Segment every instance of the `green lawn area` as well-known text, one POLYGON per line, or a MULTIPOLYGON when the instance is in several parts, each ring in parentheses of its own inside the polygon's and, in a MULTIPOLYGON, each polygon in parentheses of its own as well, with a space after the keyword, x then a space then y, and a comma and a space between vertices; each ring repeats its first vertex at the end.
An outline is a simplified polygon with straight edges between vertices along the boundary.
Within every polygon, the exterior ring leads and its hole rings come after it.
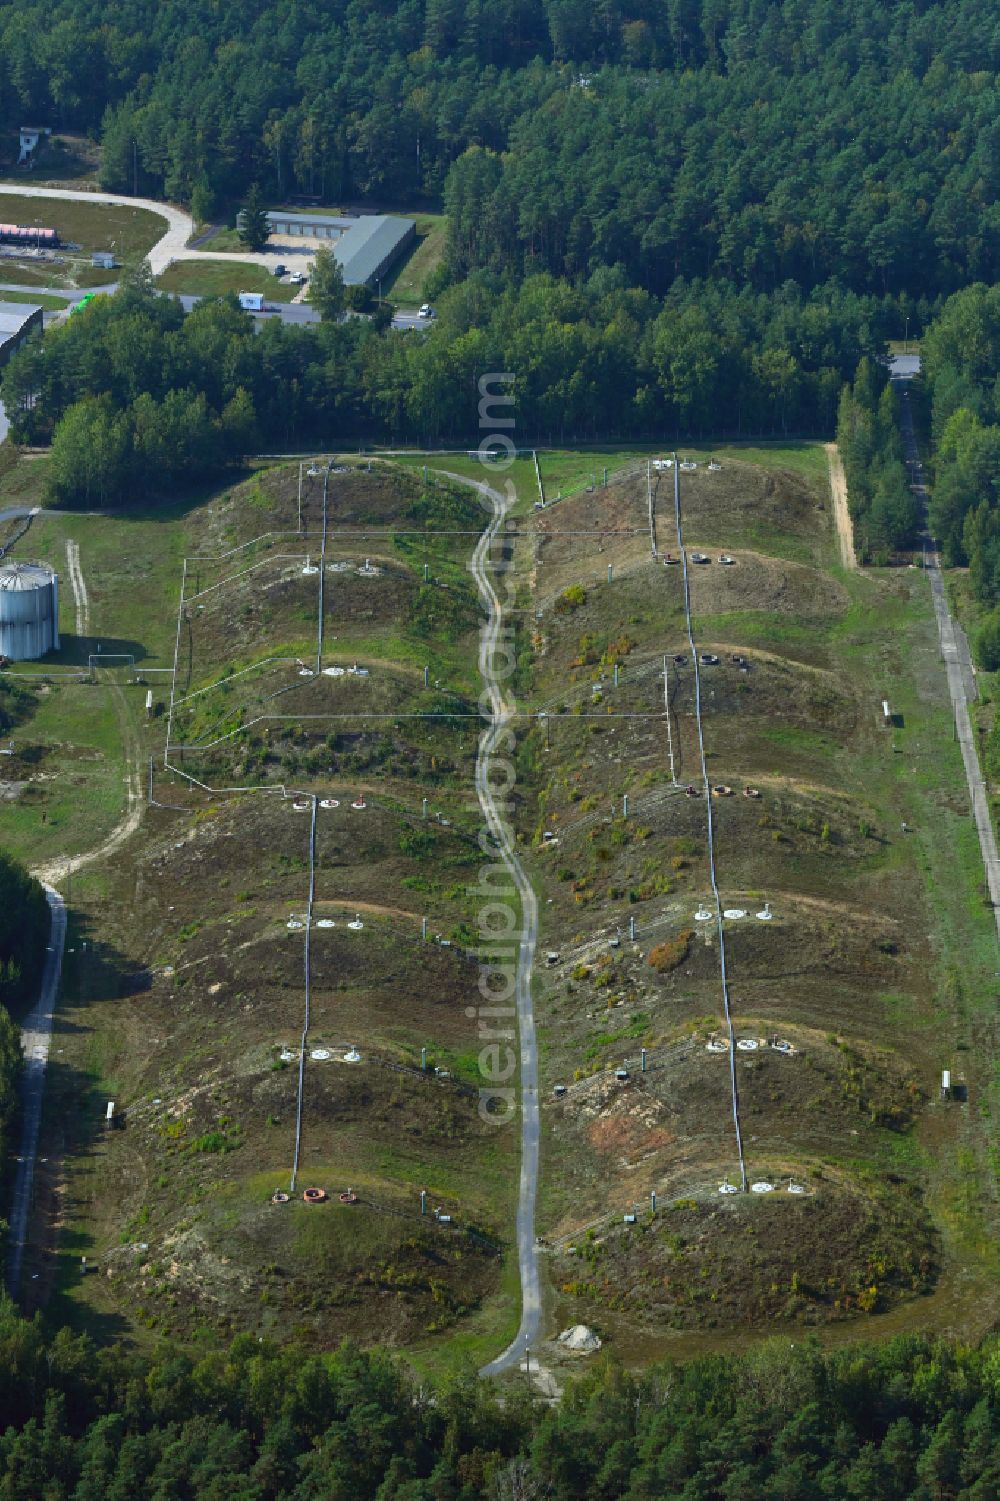
POLYGON ((483 463, 476 457, 463 453, 434 455, 404 454, 393 460, 405 467, 422 473, 426 466, 428 473, 450 473, 478 482, 485 482, 504 493, 506 482, 514 482, 519 507, 531 506, 538 495, 533 463, 530 457, 516 459, 511 465, 502 467, 483 463))
MULTIPOLYGON (((14 283, 28 287, 67 287, 67 298, 73 295, 74 290, 108 285, 117 279, 121 271, 109 271, 93 267, 80 256, 54 263, 44 262, 28 265, 0 260, 0 283, 14 283)), ((3 292, 0 297, 11 298, 12 294, 3 292)), ((32 298, 28 300, 43 302, 42 298, 32 298)))
MULTIPOLYGON (((43 262, 30 265, 24 265, 4 259, 0 259, 0 283, 14 283, 28 287, 59 285, 65 278, 66 273, 65 266, 43 262)), ((12 295, 4 293, 3 297, 8 298, 12 295)), ((106 280, 108 273, 101 273, 106 280)))
MULTIPOLYGON (((237 229, 222 227, 205 243, 206 253, 211 253, 212 250, 220 252, 242 252, 246 247, 242 244, 237 229)), ((203 230, 206 226, 196 226, 197 231, 203 230)))
POLYGON ((389 281, 383 283, 382 294, 400 307, 418 306, 426 299, 425 288, 428 278, 440 265, 444 252, 448 217, 442 214, 415 214, 417 229, 417 243, 405 260, 401 262, 389 281))
MULTIPOLYGON (((84 851, 106 838, 122 814, 126 802, 125 765, 118 705, 105 685, 55 681, 46 689, 29 721, 13 732, 14 744, 28 743, 42 748, 41 769, 46 779, 12 801, 3 803, 3 847, 35 867, 47 860, 84 851)), ((127 692, 136 697, 144 691, 135 687, 127 692)))
MULTIPOLYGON (((165 507, 153 515, 131 513, 111 518, 85 515, 40 515, 17 552, 50 563, 60 575, 60 630, 63 649, 45 661, 65 665, 80 665, 100 640, 104 651, 127 652, 151 666, 171 666, 184 541, 179 508, 165 507), (91 636, 81 641, 75 636, 75 607, 67 569, 66 542, 71 539, 79 546, 81 568, 88 593, 91 636)), ((0 480, 0 496, 6 501, 6 483, 0 480)))
MULTIPOLYGON (((417 242, 410 254, 393 270, 382 286, 382 295, 402 307, 416 307, 425 300, 425 286, 428 278, 440 263, 444 252, 447 218, 442 214, 418 212, 408 215, 405 210, 399 210, 398 216, 415 218, 417 229, 417 242)), ((206 245, 206 251, 238 252, 242 249, 237 230, 225 228, 219 231, 206 245)), ((316 215, 339 216, 343 211, 335 206, 308 210, 316 215)), ((169 289, 190 292, 196 290, 186 284, 182 287, 160 282, 169 289)), ((245 282, 238 290, 261 290, 254 284, 245 282)), ((291 211, 303 212, 299 206, 291 211)), ((171 272, 180 268, 172 267, 171 272)))
POLYGON ((75 298, 70 292, 65 297, 42 293, 0 291, 0 301, 26 304, 38 306, 50 310, 62 310, 75 298))
MULTIPOLYGON (((603 485, 605 469, 609 480, 629 462, 671 452, 669 446, 634 445, 596 449, 538 449, 537 454, 546 501, 551 502, 560 494, 564 499, 592 484, 603 485)), ((508 479, 515 484, 519 510, 530 509, 539 498, 534 463, 528 451, 524 451, 509 467, 494 467, 464 453, 402 454, 395 461, 409 468, 448 471, 476 481, 485 481, 501 491, 508 479)), ((791 469, 825 485, 827 478, 827 459, 822 445, 815 441, 787 440, 773 444, 753 444, 685 445, 681 453, 704 462, 713 457, 723 460, 727 454, 746 463, 791 469)))
POLYGON ((34 506, 44 504, 48 464, 48 454, 27 455, 19 453, 8 441, 0 447, 0 510, 9 506, 24 505, 34 506))
POLYGON ((263 267, 247 262, 230 262, 207 258, 203 261, 178 261, 166 269, 157 280, 156 285, 160 290, 197 296, 217 296, 244 291, 264 293, 270 302, 290 303, 300 288, 282 282, 263 267))
POLYGON ((0 196, 0 207, 6 222, 56 228, 63 243, 77 243, 86 255, 95 250, 115 250, 120 258, 145 255, 166 231, 166 221, 159 215, 138 207, 53 199, 42 199, 4 192, 0 196))

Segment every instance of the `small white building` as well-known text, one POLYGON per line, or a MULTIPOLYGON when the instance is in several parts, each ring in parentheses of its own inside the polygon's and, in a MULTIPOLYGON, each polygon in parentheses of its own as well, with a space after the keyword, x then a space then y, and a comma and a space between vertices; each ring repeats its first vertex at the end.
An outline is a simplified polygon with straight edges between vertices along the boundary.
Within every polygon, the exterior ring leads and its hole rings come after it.
POLYGON ((22 125, 19 130, 20 155, 19 156, 18 165, 23 165, 33 153, 42 137, 51 135, 51 127, 41 126, 22 125))

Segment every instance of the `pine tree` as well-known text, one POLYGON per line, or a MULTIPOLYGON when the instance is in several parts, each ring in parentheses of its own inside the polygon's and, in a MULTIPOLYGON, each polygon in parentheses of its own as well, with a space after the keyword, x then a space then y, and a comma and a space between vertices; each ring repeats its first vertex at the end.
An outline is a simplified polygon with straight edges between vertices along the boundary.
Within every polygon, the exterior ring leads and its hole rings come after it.
POLYGON ((341 267, 330 246, 320 246, 316 254, 310 278, 309 301, 318 310, 323 321, 337 321, 345 307, 345 289, 341 267))
POLYGON ((256 252, 262 251, 266 245, 270 231, 270 227, 266 210, 263 205, 258 187, 255 183, 251 188, 246 201, 238 217, 238 232, 241 244, 248 250, 256 252))

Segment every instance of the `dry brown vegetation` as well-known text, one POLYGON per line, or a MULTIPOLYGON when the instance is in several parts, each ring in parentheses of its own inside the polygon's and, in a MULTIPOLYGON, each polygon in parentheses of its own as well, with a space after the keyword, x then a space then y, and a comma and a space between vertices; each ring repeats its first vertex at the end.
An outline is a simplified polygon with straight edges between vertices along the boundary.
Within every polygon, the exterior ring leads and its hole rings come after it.
MULTIPOLYGON (((708 893, 705 807, 695 729, 694 674, 685 633, 680 569, 650 559, 644 468, 535 516, 524 548, 537 606, 532 694, 547 709, 549 750, 533 731, 522 759, 536 797, 532 855, 546 892, 543 945, 561 956, 537 1006, 550 1099, 542 1226, 552 1250, 559 1323, 587 1320, 610 1332, 752 1325, 778 1318, 820 1323, 878 1309, 933 1287, 943 1254, 906 1138, 928 1115, 940 1044, 925 1028, 936 1002, 926 894, 909 860, 899 820, 911 793, 896 786, 893 747, 874 713, 886 664, 871 647, 873 621, 835 573, 825 497, 802 476, 733 462, 682 477, 685 542, 712 558, 691 571, 697 648, 720 659, 700 669, 709 782, 732 790, 712 799, 722 904, 748 913, 727 923, 727 961, 736 1035, 740 1116, 750 1178, 775 1182, 772 1194, 720 1197, 720 1182, 739 1182, 715 924, 690 921, 708 893), (671 735, 678 786, 670 784, 662 667, 668 657, 671 735), (920 1022, 900 1033, 900 1007, 920 1022), (773 920, 755 919, 767 900, 773 920), (790 1196, 789 1179, 809 1191, 790 1196), (613 647, 627 636, 627 658, 613 647)), ((657 485, 658 551, 677 554, 671 476, 657 485)), ((880 582, 862 604, 882 611, 908 608, 910 580, 880 582)))

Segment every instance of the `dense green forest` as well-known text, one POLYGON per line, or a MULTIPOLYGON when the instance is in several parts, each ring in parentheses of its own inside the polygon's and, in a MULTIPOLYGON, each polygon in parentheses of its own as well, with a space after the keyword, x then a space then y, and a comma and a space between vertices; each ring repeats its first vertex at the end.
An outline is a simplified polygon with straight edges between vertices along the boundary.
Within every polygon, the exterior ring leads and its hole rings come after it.
POLYGON ((1000 1486, 1000 1347, 994 1339, 975 1349, 904 1336, 882 1346, 821 1354, 818 1347, 775 1342, 741 1358, 713 1357, 632 1376, 605 1360, 572 1385, 555 1407, 532 1400, 522 1387, 501 1396, 470 1376, 438 1389, 416 1384, 390 1355, 345 1346, 330 1355, 273 1347, 248 1336, 198 1359, 170 1350, 150 1359, 116 1347, 100 1350, 64 1329, 51 1338, 3 1304, 0 1318, 0 1501, 270 1501, 651 1501, 993 1501, 1000 1486))
MULTIPOLYGON (((968 565, 970 586, 983 614, 972 643, 980 666, 990 671, 1000 670, 1000 287, 975 284, 947 300, 938 319, 929 327, 923 346, 922 373, 934 447, 934 470, 930 514, 931 525, 948 565, 968 565)), ((990 777, 1000 776, 1000 719, 995 718, 983 748, 984 765, 990 777)))
POLYGON ((912 492, 904 459, 896 395, 883 370, 866 358, 860 362, 853 384, 844 386, 838 411, 837 442, 843 459, 857 556, 861 562, 887 562, 894 549, 916 542, 923 521, 921 501, 912 492))
POLYGON ((994 606, 1000 601, 1000 308, 1000 287, 975 284, 949 299, 925 336, 922 351, 922 376, 929 397, 931 428, 934 445, 934 479, 930 521, 949 565, 969 565, 974 592, 982 604, 994 606))
POLYGON ((13 357, 0 386, 16 442, 52 443, 52 492, 61 504, 104 504, 160 491, 231 462, 242 453, 314 442, 355 444, 360 441, 479 442, 478 378, 488 371, 512 371, 518 442, 556 440, 730 432, 745 435, 833 431, 840 390, 863 356, 878 354, 890 314, 877 298, 826 288, 807 296, 791 284, 772 296, 706 284, 677 285, 662 303, 607 270, 578 288, 543 274, 518 283, 478 271, 444 295, 430 332, 386 336, 364 318, 337 324, 290 326, 271 319, 255 335, 253 319, 231 299, 203 302, 186 316, 179 304, 135 282, 112 298, 101 297, 13 357))
MULTIPOLYGON (((0 113, 10 124, 29 116, 100 137, 105 186, 187 201, 199 219, 230 214, 254 182, 272 202, 297 195, 391 205, 442 204, 449 215, 448 250, 430 288, 442 315, 429 335, 387 335, 378 322, 335 329, 266 329, 256 345, 232 311, 205 316, 184 333, 167 312, 143 313, 145 354, 131 348, 140 326, 104 309, 49 340, 53 352, 16 361, 3 386, 19 438, 57 442, 55 494, 67 503, 124 496, 142 472, 167 482, 227 463, 245 447, 341 441, 477 441, 476 377, 489 370, 512 370, 522 442, 833 433, 841 390, 864 356, 877 361, 887 337, 925 327, 956 288, 1000 274, 1000 26, 980 0, 910 0, 874 7, 861 0, 667 0, 499 0, 258 0, 248 5, 126 0, 111 13, 84 0, 11 0, 0 15, 0 113), (213 374, 190 352, 198 345, 227 363, 213 374), (114 364, 132 361, 123 398, 114 364)), ((872 557, 906 535, 889 453, 867 485, 872 557)))
POLYGON ((1000 170, 1000 27, 982 0, 904 0, 873 6, 866 0, 597 0, 315 0, 121 1, 112 12, 91 0, 8 0, 0 24, 0 111, 11 124, 28 117, 101 135, 106 186, 192 201, 204 215, 241 196, 254 178, 272 195, 313 194, 334 201, 367 196, 400 204, 443 196, 453 217, 454 262, 577 277, 618 264, 630 281, 662 295, 675 278, 713 275, 768 291, 790 278, 808 289, 834 277, 852 290, 929 297, 996 274, 1000 229, 996 201, 1000 170))

